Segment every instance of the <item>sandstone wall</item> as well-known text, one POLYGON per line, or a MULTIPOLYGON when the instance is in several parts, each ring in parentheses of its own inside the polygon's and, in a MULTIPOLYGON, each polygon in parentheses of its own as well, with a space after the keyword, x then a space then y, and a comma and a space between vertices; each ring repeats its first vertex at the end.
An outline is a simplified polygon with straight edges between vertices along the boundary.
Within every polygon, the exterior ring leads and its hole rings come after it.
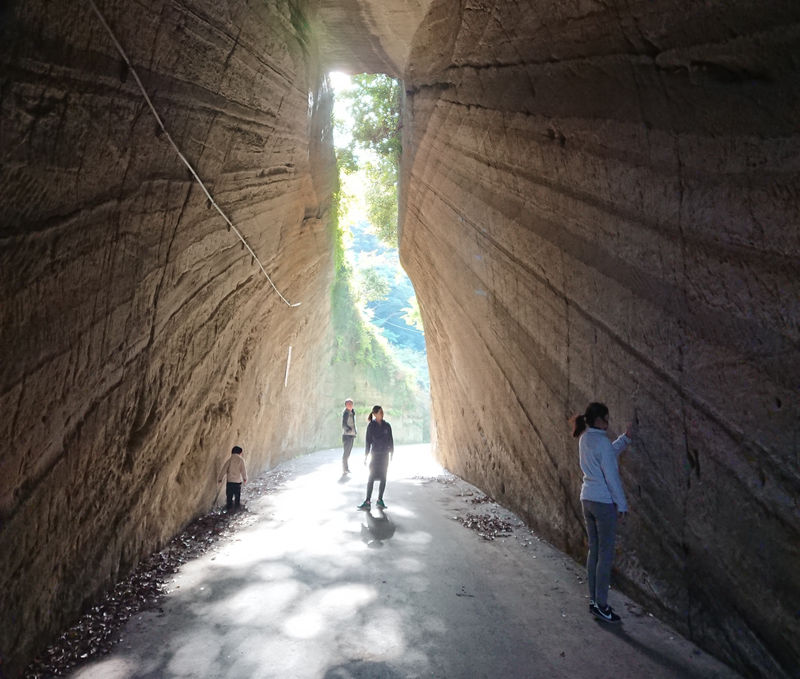
POLYGON ((304 424, 317 415, 314 385, 331 358, 330 298, 332 238, 325 224, 334 174, 330 138, 330 98, 323 85, 314 46, 297 3, 191 0, 187 3, 106 1, 98 3, 142 78, 170 133, 264 262, 279 288, 298 308, 284 306, 167 144, 130 74, 87 2, 59 3, 32 0, 4 9, 0 47, 0 348, 0 424, 4 446, 0 464, 0 658, 11 676, 39 645, 78 612, 83 603, 213 501, 216 471, 233 444, 241 444, 252 471, 318 444, 304 424), (293 348, 288 384, 284 386, 288 346, 293 348))
POLYGON ((351 73, 386 73, 396 77, 402 74, 408 59, 413 39, 421 22, 426 18, 432 0, 315 0, 311 23, 314 32, 319 38, 324 61, 328 70, 341 70, 351 73))
POLYGON ((629 418, 639 422, 635 445, 622 464, 633 511, 618 558, 620 582, 702 644, 753 676, 792 676, 799 664, 800 526, 798 463, 798 280, 798 8, 788 0, 582 2, 435 0, 317 2, 318 13, 293 0, 167 3, 108 0, 100 5, 142 76, 174 137, 251 242, 284 294, 303 305, 291 310, 279 301, 159 134, 130 75, 86 3, 30 1, 3 9, 0 48, 0 404, 5 447, 0 463, 0 649, 6 671, 63 623, 100 589, 211 501, 216 467, 232 444, 242 442, 254 468, 316 445, 302 425, 316 409, 320 377, 332 358, 329 302, 331 236, 325 226, 331 185, 328 114, 316 47, 318 35, 326 66, 404 75, 406 99, 401 255, 419 293, 428 337, 438 448, 446 464, 518 511, 555 543, 583 557, 576 454, 564 420, 593 397, 607 401, 617 427, 629 418), (287 386, 284 377, 289 344, 294 348, 287 386))
POLYGON ((751 676, 796 677, 800 662, 800 471, 800 253, 799 94, 800 7, 787 1, 718 3, 638 0, 631 2, 464 2, 437 0, 417 34, 407 69, 401 256, 418 292, 426 329, 438 447, 443 463, 520 513, 554 543, 581 559, 585 554, 576 447, 565 420, 595 398, 608 403, 616 432, 630 419, 638 424, 634 447, 623 456, 622 474, 632 508, 617 557, 618 583, 697 641, 751 676))

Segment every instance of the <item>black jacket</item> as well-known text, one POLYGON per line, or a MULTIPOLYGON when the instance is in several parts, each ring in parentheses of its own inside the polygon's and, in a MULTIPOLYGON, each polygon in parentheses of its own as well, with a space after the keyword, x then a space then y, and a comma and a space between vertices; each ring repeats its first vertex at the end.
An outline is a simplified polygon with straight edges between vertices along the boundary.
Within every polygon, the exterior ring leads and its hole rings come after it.
POLYGON ((377 420, 373 420, 367 425, 366 436, 365 457, 370 451, 375 455, 393 453, 394 446, 391 425, 384 420, 380 424, 377 420))

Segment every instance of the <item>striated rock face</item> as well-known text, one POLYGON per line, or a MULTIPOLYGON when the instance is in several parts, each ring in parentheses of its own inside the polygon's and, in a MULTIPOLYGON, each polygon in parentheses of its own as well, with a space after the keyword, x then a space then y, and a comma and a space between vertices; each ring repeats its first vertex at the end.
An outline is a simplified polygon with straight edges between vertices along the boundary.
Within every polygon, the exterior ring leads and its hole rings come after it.
POLYGON ((413 39, 420 24, 427 15, 432 0, 318 0, 314 3, 315 11, 312 24, 321 44, 320 50, 327 68, 353 73, 386 73, 399 78, 407 62, 413 39))
POLYGON ((171 135, 256 252, 284 296, 303 305, 291 310, 281 301, 165 141, 135 82, 88 3, 19 2, 5 16, 1 48, 0 283, 0 423, 4 448, 0 464, 0 652, 5 671, 13 674, 30 653, 115 577, 169 537, 194 514, 210 509, 217 470, 235 443, 242 443, 250 469, 262 468, 319 443, 306 425, 327 405, 313 399, 316 380, 331 358, 330 293, 332 258, 327 212, 335 176, 330 141, 330 103, 310 38, 287 3, 195 2, 176 4, 155 0, 147 3, 101 2, 105 16, 137 69, 171 135), (294 351, 287 381, 285 368, 290 344, 294 351))
POLYGON ((630 420, 638 424, 634 447, 623 456, 622 475, 633 508, 617 554, 618 582, 697 641, 751 676, 794 677, 800 664, 800 474, 798 470, 800 357, 800 136, 798 132, 800 8, 794 3, 637 1, 629 3, 462 3, 435 1, 417 35, 407 68, 401 256, 418 292, 426 328, 439 454, 446 465, 520 513, 551 540, 580 559, 585 555, 577 448, 565 421, 593 399, 607 402, 617 432, 630 420))
POLYGON ((633 510, 617 558, 618 582, 697 641, 751 676, 792 677, 800 663, 800 522, 798 457, 800 364, 799 95, 800 8, 793 2, 641 0, 602 2, 399 0, 137 3, 106 0, 100 4, 175 140, 261 259, 294 308, 284 305, 160 134, 132 75, 88 4, 29 1, 3 10, 0 49, 0 431, 6 443, 0 462, 0 656, 10 674, 102 588, 211 502, 217 468, 233 444, 242 442, 251 468, 267 466, 329 438, 306 424, 337 409, 340 395, 327 394, 333 341, 329 307, 333 267, 328 219, 333 181, 325 68, 384 71, 406 79, 400 252, 419 295, 427 332, 439 455, 446 465, 514 509, 557 545, 584 557, 576 448, 565 419, 595 398, 609 403, 615 428, 637 420, 635 446, 623 456, 623 475, 633 510))

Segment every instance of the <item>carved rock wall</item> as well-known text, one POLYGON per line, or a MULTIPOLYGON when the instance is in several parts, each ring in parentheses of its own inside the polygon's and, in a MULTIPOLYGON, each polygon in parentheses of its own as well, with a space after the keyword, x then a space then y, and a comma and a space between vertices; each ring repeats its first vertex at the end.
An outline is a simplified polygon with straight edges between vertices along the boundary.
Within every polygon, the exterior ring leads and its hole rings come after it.
POLYGON ((242 444, 252 471, 318 445, 304 424, 325 405, 314 400, 313 386, 331 360, 330 293, 333 244, 325 221, 335 177, 330 139, 330 106, 312 41, 293 2, 98 2, 133 63, 172 136, 260 257, 281 291, 300 308, 284 306, 167 144, 134 81, 87 2, 52 3, 33 0, 4 9, 0 59, 0 201, 4 213, 0 225, 0 432, 5 443, 0 465, 0 651, 4 670, 11 673, 102 588, 212 503, 217 469, 235 443, 242 444), (288 346, 294 347, 288 382, 284 385, 288 346))
POLYGON ((698 641, 752 676, 791 676, 799 664, 800 536, 797 386, 800 382, 798 259, 798 7, 791 1, 717 3, 640 0, 628 2, 318 1, 318 13, 299 2, 102 2, 103 11, 132 58, 173 136, 247 237, 296 310, 281 304, 159 134, 132 79, 87 4, 32 1, 4 8, 0 46, 0 350, 0 426, 6 445, 0 464, 0 651, 7 671, 24 658, 99 590, 209 503, 217 467, 232 444, 243 442, 253 468, 316 445, 303 426, 328 401, 314 398, 330 360, 331 239, 325 225, 332 182, 327 107, 316 44, 327 67, 385 71, 406 78, 401 254, 419 294, 427 332, 439 452, 445 464, 513 508, 557 544, 582 559, 584 547, 575 446, 565 419, 596 397, 609 403, 616 426, 637 419, 636 445, 623 458, 623 476, 633 508, 617 559, 619 582, 698 641), (287 387, 283 384, 289 344, 294 348, 287 387))
POLYGON ((396 77, 400 76, 408 59, 413 39, 420 24, 427 15, 431 0, 394 0, 387 2, 380 0, 316 0, 312 21, 315 35, 319 36, 321 53, 328 70, 341 70, 351 73, 386 73, 396 77))
POLYGON ((634 446, 622 457, 622 475, 633 510, 617 553, 618 583, 705 646, 751 676, 795 676, 800 663, 800 522, 798 454, 800 437, 800 190, 799 77, 800 11, 792 3, 635 1, 626 3, 462 2, 434 2, 417 34, 407 67, 401 257, 417 289, 425 323, 439 455, 448 467, 515 509, 556 544, 582 559, 585 554, 577 447, 565 420, 594 399, 608 403, 617 432, 630 420, 638 423, 634 446))

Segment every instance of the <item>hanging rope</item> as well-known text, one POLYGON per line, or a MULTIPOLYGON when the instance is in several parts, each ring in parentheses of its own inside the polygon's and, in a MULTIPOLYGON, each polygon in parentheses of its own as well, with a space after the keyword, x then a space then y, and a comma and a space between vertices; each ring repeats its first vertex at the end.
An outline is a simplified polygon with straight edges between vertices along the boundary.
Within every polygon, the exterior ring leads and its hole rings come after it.
POLYGON ((209 202, 223 218, 229 227, 236 235, 258 265, 269 283, 284 303, 291 308, 298 307, 301 303, 290 303, 281 293, 275 285, 260 260, 241 233, 218 205, 193 167, 180 150, 168 132, 163 122, 145 89, 133 65, 102 14, 93 0, 87 0, 92 9, 107 32, 119 53, 129 69, 158 124, 164 135, 180 159, 186 166, 205 194, 209 202))

